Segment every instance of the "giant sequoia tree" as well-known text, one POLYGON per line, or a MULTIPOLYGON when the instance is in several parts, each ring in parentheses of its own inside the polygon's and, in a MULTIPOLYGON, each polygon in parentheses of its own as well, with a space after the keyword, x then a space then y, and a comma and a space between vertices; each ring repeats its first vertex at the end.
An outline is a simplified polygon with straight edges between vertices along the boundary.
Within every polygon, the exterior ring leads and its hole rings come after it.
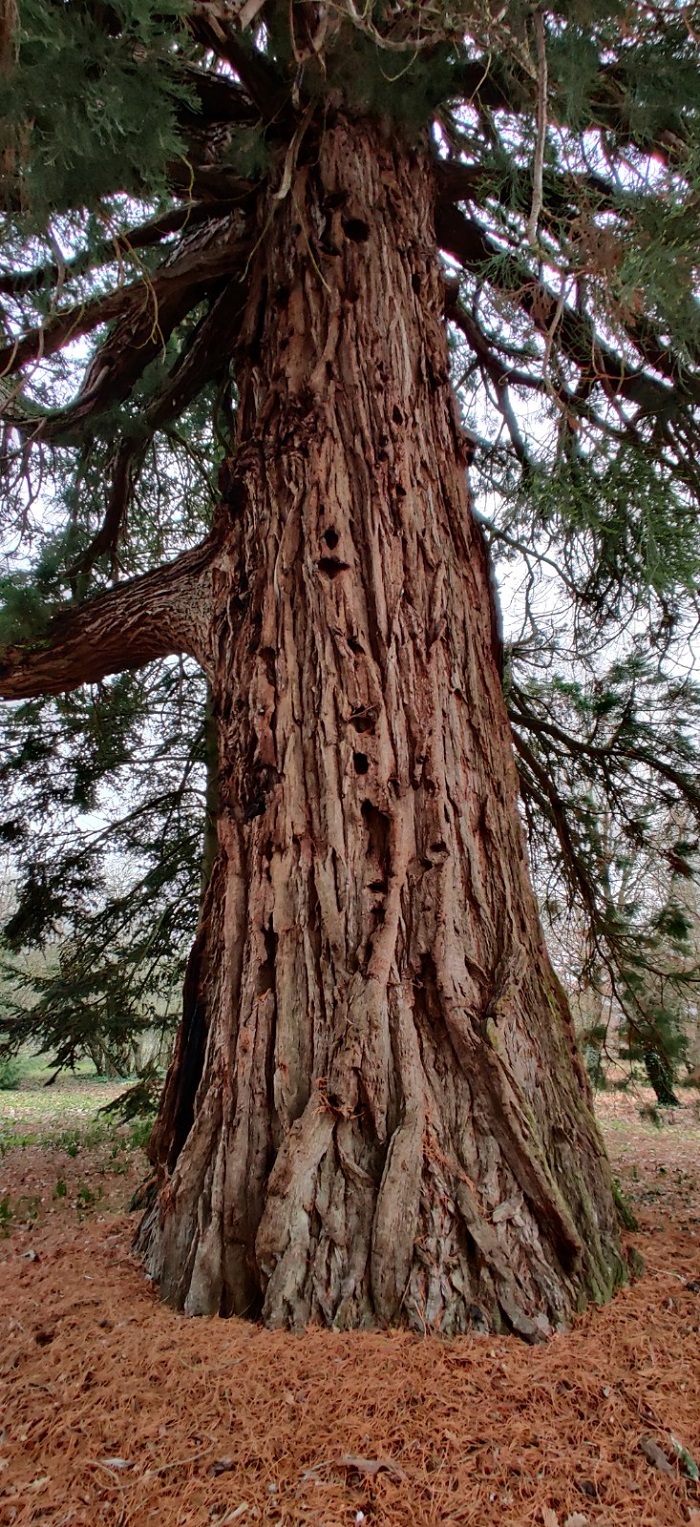
MULTIPOLYGON (((509 7, 200 0, 187 9, 135 0, 74 0, 60 10, 27 0, 2 34, 5 268, 0 277, 7 497, 21 524, 37 523, 36 461, 74 460, 74 486, 51 511, 52 601, 20 587, 0 666, 0 697, 50 696, 177 653, 194 658, 208 678, 219 753, 218 850, 185 980, 184 1013, 152 1143, 159 1191, 139 1238, 164 1297, 193 1313, 261 1314, 271 1325, 400 1323, 452 1332, 488 1322, 537 1340, 589 1297, 607 1298, 622 1274, 613 1195, 565 1000, 548 958, 527 873, 512 736, 529 814, 540 808, 584 892, 588 867, 561 791, 563 729, 537 689, 517 684, 516 652, 504 664, 486 532, 470 507, 466 470, 475 450, 510 509, 500 543, 538 556, 554 526, 563 538, 557 567, 577 597, 573 636, 615 617, 657 645, 668 642, 697 569, 698 312, 694 296, 698 103, 695 33, 689 8, 601 5, 509 7), (140 478, 156 452, 192 452, 192 410, 209 400, 220 457, 216 501, 207 533, 167 561, 168 534, 152 535, 155 566, 124 579, 140 478), (464 428, 451 382, 451 351, 464 389, 478 384, 501 429, 490 443, 464 428), (99 523, 80 513, 80 486, 100 464, 105 504, 99 523)), ((630 653, 624 703, 606 701, 573 739, 587 769, 599 759, 619 798, 646 770, 697 808, 680 715, 655 749, 634 706, 646 679, 639 651, 630 653)), ((180 473, 171 470, 172 555, 178 544, 180 473)))

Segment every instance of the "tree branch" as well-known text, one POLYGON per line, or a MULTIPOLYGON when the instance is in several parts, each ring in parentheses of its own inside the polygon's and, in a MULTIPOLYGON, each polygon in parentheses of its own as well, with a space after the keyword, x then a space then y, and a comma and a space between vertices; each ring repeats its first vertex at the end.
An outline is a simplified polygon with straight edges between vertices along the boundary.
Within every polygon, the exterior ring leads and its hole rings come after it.
POLYGON ((0 648, 0 700, 26 699, 68 691, 86 683, 98 682, 108 675, 132 669, 175 653, 186 653, 208 667, 211 566, 215 543, 209 539, 173 562, 100 594, 81 605, 69 607, 53 616, 42 644, 0 648))
POLYGON ((234 70, 247 94, 264 121, 269 122, 277 118, 289 101, 289 91, 275 66, 255 48, 238 36, 227 26, 200 7, 189 19, 190 29, 198 42, 210 49, 234 70))
MULTIPOLYGON (((239 180, 228 201, 212 206, 211 200, 178 206, 166 214, 106 238, 92 250, 83 250, 71 260, 66 261, 62 275, 64 284, 73 278, 104 265, 114 263, 136 251, 157 245, 167 236, 185 229, 191 230, 201 223, 235 210, 250 191, 248 183, 239 180)), ((57 264, 49 264, 18 272, 0 271, 0 294, 18 296, 55 285, 60 277, 57 264)), ((189 185, 190 177, 186 167, 179 165, 182 181, 189 185)))
MULTIPOLYGON (((623 397, 646 409, 659 409, 666 412, 677 395, 677 375, 664 383, 641 367, 634 369, 602 342, 589 318, 565 306, 559 313, 557 296, 518 260, 517 253, 510 251, 508 269, 513 290, 489 274, 488 279, 529 317, 538 331, 548 337, 556 318, 558 346, 586 375, 591 375, 616 396, 623 397)), ((438 202, 436 209, 436 232, 440 246, 467 269, 478 272, 497 260, 502 262, 507 252, 473 219, 466 217, 457 207, 438 202)), ((700 382, 686 376, 682 383, 682 396, 700 400, 700 382)), ((638 328, 628 327, 629 340, 640 353, 644 350, 643 337, 638 328)), ((661 370, 661 350, 650 356, 642 353, 642 359, 661 370)))
MULTIPOLYGON (((607 129, 624 141, 637 147, 644 153, 654 152, 667 163, 677 164, 687 146, 668 127, 660 129, 651 140, 641 134, 631 109, 635 94, 630 88, 629 75, 618 59, 601 65, 596 84, 586 104, 578 103, 580 117, 576 124, 577 131, 607 129)), ((455 93, 460 92, 465 100, 487 110, 508 112, 516 116, 530 115, 535 104, 537 84, 533 77, 511 59, 507 63, 493 54, 486 69, 481 59, 464 61, 454 69, 455 93)), ((571 125, 566 99, 561 95, 556 77, 550 89, 549 117, 553 124, 566 127, 571 125)))
MULTIPOLYGON (((112 478, 103 522, 92 541, 76 563, 73 571, 85 574, 91 570, 98 558, 108 552, 115 553, 140 467, 154 433, 178 417, 205 385, 220 375, 231 354, 244 309, 244 290, 238 283, 229 282, 196 328, 185 350, 178 358, 145 410, 143 433, 136 437, 123 437, 113 460, 112 478)), ((44 438, 60 438, 61 433, 75 422, 70 409, 62 415, 58 428, 49 426, 44 432, 44 438)), ((98 396, 87 413, 78 399, 76 410, 82 425, 100 411, 98 396)))
POLYGON ((133 331, 136 349, 144 345, 143 329, 155 336, 160 348, 163 309, 180 308, 184 296, 211 281, 232 274, 241 266, 249 247, 245 217, 231 214, 211 230, 206 227, 199 241, 188 241, 184 248, 146 280, 142 278, 86 303, 73 305, 0 349, 0 375, 5 376, 15 373, 29 360, 54 354, 70 340, 92 331, 99 325, 121 319, 133 331))

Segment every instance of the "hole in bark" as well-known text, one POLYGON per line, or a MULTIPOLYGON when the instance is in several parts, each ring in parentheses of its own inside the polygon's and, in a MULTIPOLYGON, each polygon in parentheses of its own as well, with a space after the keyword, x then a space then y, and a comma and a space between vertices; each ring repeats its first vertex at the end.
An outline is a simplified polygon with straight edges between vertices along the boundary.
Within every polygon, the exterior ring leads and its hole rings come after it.
POLYGON ((323 534, 323 539, 329 548, 333 549, 337 546, 339 539, 339 535, 335 529, 330 528, 323 534))
POLYGON ((388 889, 387 882, 384 880, 375 880, 369 883, 368 889, 373 892, 379 894, 386 894, 388 889))
POLYGON ((411 278, 411 285, 414 293, 420 293, 422 282, 421 277, 417 272, 414 272, 411 278))
POLYGON ((271 686, 274 687, 276 679, 276 653, 274 648, 265 647, 260 649, 259 655, 265 665, 266 677, 271 686))
POLYGON ((270 921, 264 931, 266 958, 259 968, 257 975, 256 986, 257 994, 260 996, 273 989, 275 976, 275 965, 277 945, 277 937, 270 921))
POLYGON ((382 463, 388 461, 388 453, 384 449, 380 449, 377 454, 377 460, 382 463))
POLYGON ((164 1140, 170 1140, 167 1160, 170 1170, 174 1166, 190 1131, 194 1118, 194 1101, 202 1075, 207 1034, 207 1021, 206 1006, 201 994, 201 982, 207 955, 206 938, 211 929, 205 923, 199 930, 188 961, 184 983, 183 996, 182 1045, 176 1052, 174 1073, 166 1091, 164 1101, 164 1114, 161 1119, 164 1140))
POLYGON ((406 496, 406 490, 401 483, 397 483, 395 490, 397 496, 402 498, 402 497, 406 496))
POLYGON ((367 774, 369 767, 369 760, 367 754, 357 751, 353 755, 353 762, 355 770, 358 774, 363 775, 367 774))
POLYGON ((363 644, 354 636, 351 635, 347 637, 348 645, 351 651, 356 654, 364 654, 365 650, 363 644))
POLYGON ((339 190, 334 192, 330 192, 325 198, 324 203, 325 208, 332 210, 342 207, 346 204, 348 197, 347 191, 343 190, 339 190))
POLYGON ((290 289, 288 285, 281 284, 277 289, 275 295, 275 300, 278 307, 283 309, 287 305, 290 293, 290 289))
POLYGON ((375 729, 376 717, 374 711, 362 709, 352 714, 351 719, 351 724, 357 733, 362 734, 373 733, 375 729))
POLYGON ((380 874, 377 878, 388 881, 390 860, 389 849, 389 839, 390 819, 386 814, 374 806, 370 800, 365 799, 362 804, 361 810, 368 834, 368 858, 372 859, 378 867, 380 874))
POLYGON ((444 841, 441 840, 430 845, 430 851, 434 853, 448 853, 448 848, 444 841))
POLYGON ((403 414, 401 410, 398 406, 394 406, 392 413, 392 419, 397 425, 401 425, 403 422, 403 414))
POLYGON ((322 557, 319 561, 318 568, 332 580, 336 578, 342 571, 349 569, 350 564, 334 557, 322 557))
POLYGON ((349 218, 343 220, 342 225, 347 238, 358 243, 364 242, 369 238, 370 230, 370 226, 365 220, 358 218, 349 218))

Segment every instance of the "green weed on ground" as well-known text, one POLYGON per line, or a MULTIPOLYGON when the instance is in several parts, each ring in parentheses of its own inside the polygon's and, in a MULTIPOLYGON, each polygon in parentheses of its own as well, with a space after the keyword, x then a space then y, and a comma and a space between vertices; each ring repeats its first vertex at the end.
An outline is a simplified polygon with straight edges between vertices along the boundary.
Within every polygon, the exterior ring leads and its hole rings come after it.
POLYGON ((13 1057, 2 1057, 0 1061, 0 1092, 8 1092, 16 1090, 19 1086, 23 1075, 22 1067, 17 1059, 13 1057))

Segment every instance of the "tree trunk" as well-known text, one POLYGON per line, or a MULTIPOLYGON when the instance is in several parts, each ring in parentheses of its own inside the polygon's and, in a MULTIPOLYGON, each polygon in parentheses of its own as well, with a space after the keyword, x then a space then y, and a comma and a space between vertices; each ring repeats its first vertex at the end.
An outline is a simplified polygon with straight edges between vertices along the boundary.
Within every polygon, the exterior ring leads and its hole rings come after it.
POLYGON ((139 1237, 164 1298, 190 1313, 260 1315, 270 1326, 407 1324, 417 1330, 511 1329, 532 1340, 548 1333, 590 1296, 605 1299, 623 1274, 609 1177, 566 1002, 547 955, 528 878, 510 739, 499 674, 498 635, 485 548, 468 503, 463 443, 451 393, 428 156, 384 138, 379 128, 341 120, 327 129, 261 212, 250 299, 241 338, 238 446, 223 478, 222 541, 213 577, 212 692, 219 737, 220 844, 187 977, 184 1016, 153 1140, 161 1191, 139 1237))

